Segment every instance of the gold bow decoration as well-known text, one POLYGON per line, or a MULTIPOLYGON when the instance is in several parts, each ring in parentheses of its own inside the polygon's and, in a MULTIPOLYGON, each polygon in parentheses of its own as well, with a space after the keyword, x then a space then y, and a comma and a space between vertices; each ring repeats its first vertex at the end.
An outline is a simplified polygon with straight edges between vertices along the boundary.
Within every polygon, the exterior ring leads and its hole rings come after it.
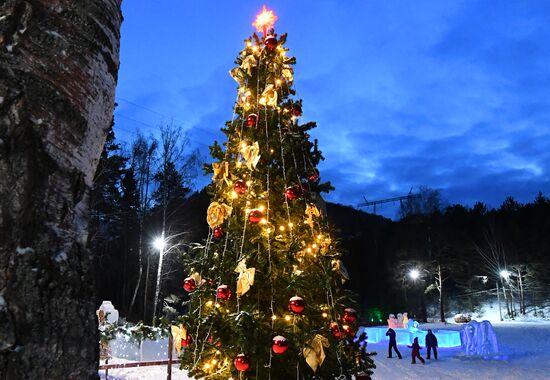
POLYGON ((225 204, 214 201, 209 206, 207 210, 207 223, 212 229, 222 224, 226 218, 230 216, 232 211, 232 207, 225 204))
POLYGON ((182 346, 182 341, 187 341, 188 336, 187 335, 187 329, 180 324, 179 326, 173 325, 171 327, 171 332, 173 339, 173 343, 177 353, 179 356, 182 346))
POLYGON ((342 284, 349 280, 350 278, 349 274, 342 260, 338 259, 334 259, 333 261, 332 259, 332 269, 340 274, 341 278, 342 284))
POLYGON ((282 74, 283 77, 290 82, 294 81, 293 80, 293 72, 292 68, 288 65, 283 65, 282 74))
POLYGON ((259 104, 266 106, 276 107, 277 105, 277 101, 278 97, 277 92, 273 84, 270 84, 266 86, 266 87, 262 94, 262 95, 259 101, 259 104))
POLYGON ((315 205, 311 204, 307 204, 306 206, 305 215, 306 215, 305 222, 307 224, 312 228, 314 227, 314 222, 315 222, 314 218, 318 218, 322 215, 321 214, 319 210, 315 205))
POLYGON ((212 180, 216 182, 225 181, 225 183, 229 185, 230 184, 231 176, 229 172, 229 163, 224 161, 225 162, 216 162, 212 163, 213 170, 214 174, 213 175, 212 180))
POLYGON ((257 66, 257 61, 254 55, 249 55, 245 58, 244 58, 241 64, 241 69, 246 72, 249 76, 252 74, 252 68, 257 66))
POLYGON ((237 281, 237 294, 239 297, 245 294, 250 288, 254 283, 255 272, 255 268, 246 268, 246 258, 240 261, 235 269, 235 273, 239 273, 237 281))
POLYGON ((232 69, 229 72, 231 76, 237 83, 242 84, 244 83, 246 79, 246 75, 244 71, 240 68, 242 67, 236 67, 232 69))
POLYGON ((306 343, 306 347, 303 348, 302 352, 307 363, 315 373, 320 365, 321 366, 325 358, 324 348, 328 348, 330 346, 327 338, 317 333, 310 341, 306 343))
POLYGON ((259 150, 259 146, 258 142, 254 142, 254 143, 255 144, 242 146, 240 152, 244 159, 247 166, 250 170, 255 169, 259 161, 260 157, 259 150))

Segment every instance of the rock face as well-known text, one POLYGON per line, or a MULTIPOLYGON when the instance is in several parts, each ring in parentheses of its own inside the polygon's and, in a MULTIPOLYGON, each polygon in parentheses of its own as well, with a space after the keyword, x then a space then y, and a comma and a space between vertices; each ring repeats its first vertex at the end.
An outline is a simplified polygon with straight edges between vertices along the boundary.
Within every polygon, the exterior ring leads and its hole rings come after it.
POLYGON ((88 196, 93 176, 112 115, 119 60, 120 25, 122 21, 119 0, 2 0, 0 4, 0 377, 11 379, 78 379, 97 378, 98 343, 90 255, 85 246, 88 220, 88 196))

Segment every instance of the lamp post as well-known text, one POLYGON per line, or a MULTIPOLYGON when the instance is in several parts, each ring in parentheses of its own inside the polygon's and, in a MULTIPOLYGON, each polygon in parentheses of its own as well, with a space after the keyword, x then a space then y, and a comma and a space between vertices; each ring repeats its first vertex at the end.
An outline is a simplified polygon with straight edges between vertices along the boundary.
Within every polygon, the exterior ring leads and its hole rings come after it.
POLYGON ((163 258, 164 254, 164 249, 166 245, 165 236, 164 238, 164 231, 160 237, 155 239, 153 243, 154 248, 159 249, 159 261, 158 265, 156 285, 154 301, 153 312, 153 324, 155 323, 156 311, 160 290, 161 279, 162 271, 163 258))

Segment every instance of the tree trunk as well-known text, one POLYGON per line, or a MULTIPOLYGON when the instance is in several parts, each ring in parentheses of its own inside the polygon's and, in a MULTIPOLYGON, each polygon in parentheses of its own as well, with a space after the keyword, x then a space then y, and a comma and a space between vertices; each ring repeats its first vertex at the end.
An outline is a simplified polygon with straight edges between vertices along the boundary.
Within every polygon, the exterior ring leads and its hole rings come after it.
POLYGON ((98 337, 90 253, 86 250, 89 191, 112 115, 119 59, 120 0, 3 0, 0 4, 0 374, 6 379, 80 379, 97 378, 98 353, 98 337))

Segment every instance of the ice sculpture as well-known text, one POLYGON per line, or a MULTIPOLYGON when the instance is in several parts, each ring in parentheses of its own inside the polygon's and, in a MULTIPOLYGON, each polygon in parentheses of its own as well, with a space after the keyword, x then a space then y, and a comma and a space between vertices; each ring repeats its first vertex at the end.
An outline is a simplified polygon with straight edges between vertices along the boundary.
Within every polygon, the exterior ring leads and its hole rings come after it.
POLYGON ((478 356, 486 356, 498 353, 498 346, 496 336, 490 321, 485 320, 480 323, 476 321, 472 321, 463 326, 460 336, 461 336, 462 351, 467 355, 478 356))

